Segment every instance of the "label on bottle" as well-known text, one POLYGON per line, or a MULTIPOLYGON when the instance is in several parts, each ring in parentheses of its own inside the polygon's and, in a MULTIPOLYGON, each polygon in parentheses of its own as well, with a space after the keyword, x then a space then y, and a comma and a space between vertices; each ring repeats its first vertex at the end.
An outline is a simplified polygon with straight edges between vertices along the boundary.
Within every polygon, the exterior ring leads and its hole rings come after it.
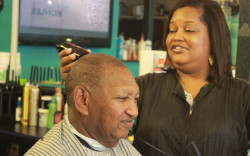
POLYGON ((21 107, 18 107, 16 108, 15 119, 16 122, 21 122, 22 116, 22 111, 21 107))

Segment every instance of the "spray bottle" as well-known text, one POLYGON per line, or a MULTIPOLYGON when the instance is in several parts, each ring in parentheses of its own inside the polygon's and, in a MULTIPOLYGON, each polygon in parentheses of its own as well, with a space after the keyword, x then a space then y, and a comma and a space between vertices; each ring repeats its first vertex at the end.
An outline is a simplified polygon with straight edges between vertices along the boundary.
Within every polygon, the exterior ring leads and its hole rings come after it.
POLYGON ((29 109, 29 94, 30 86, 29 82, 27 82, 24 87, 23 90, 23 106, 22 121, 22 125, 28 125, 29 109))
POLYGON ((32 85, 30 89, 29 108, 29 125, 32 126, 37 126, 38 120, 38 111, 39 97, 40 99, 39 95, 39 91, 40 93, 38 85, 34 85, 33 86, 32 85))
POLYGON ((54 115, 57 109, 57 106, 55 96, 52 96, 52 99, 50 104, 49 105, 48 119, 47 124, 47 128, 52 128, 54 125, 54 115))

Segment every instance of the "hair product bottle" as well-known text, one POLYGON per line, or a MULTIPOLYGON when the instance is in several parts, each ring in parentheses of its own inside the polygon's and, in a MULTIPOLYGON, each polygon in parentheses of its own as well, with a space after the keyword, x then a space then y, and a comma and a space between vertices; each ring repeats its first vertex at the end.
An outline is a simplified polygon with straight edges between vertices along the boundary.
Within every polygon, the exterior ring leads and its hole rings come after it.
POLYGON ((18 100, 15 114, 15 121, 17 122, 21 122, 22 116, 22 110, 21 101, 21 97, 18 97, 18 100))
POLYGON ((39 97, 40 99, 39 95, 39 91, 40 93, 38 86, 39 85, 35 85, 31 86, 30 90, 29 107, 29 125, 32 126, 37 126, 38 122, 38 111, 39 97))
POLYGON ((57 106, 56 101, 54 96, 52 96, 52 99, 50 104, 49 105, 48 119, 47 124, 47 128, 52 128, 54 125, 54 115, 57 109, 57 106))
POLYGON ((61 90, 61 88, 56 88, 56 92, 55 96, 57 105, 57 110, 54 115, 54 124, 55 124, 59 123, 62 119, 62 114, 63 116, 62 110, 63 96, 61 90))
POLYGON ((27 82, 24 87, 23 90, 23 106, 22 121, 22 125, 28 125, 28 121, 29 113, 28 115, 29 111, 29 96, 30 84, 27 82))

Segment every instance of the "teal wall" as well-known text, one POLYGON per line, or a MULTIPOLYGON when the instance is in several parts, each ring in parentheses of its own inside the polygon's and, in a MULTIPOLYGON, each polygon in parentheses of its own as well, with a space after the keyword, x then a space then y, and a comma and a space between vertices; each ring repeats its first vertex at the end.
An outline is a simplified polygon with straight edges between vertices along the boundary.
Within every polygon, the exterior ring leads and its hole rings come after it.
POLYGON ((136 78, 137 77, 139 76, 139 62, 125 62, 125 63, 130 70, 136 78))
MULTIPOLYGON (((31 67, 32 65, 37 66, 44 66, 49 67, 47 66, 59 67, 60 61, 58 54, 54 46, 45 46, 23 45, 19 45, 18 50, 21 54, 21 62, 22 70, 21 77, 25 79, 29 80, 31 67)), ((0 14, 0 47, 0 51, 5 51, 10 52, 11 36, 11 21, 12 1, 10 0, 4 0, 5 4, 4 8, 0 14)), ((117 46, 117 42, 116 42, 118 30, 119 8, 119 1, 115 0, 114 1, 113 14, 112 37, 112 41, 111 48, 105 48, 91 49, 92 53, 103 53, 116 57, 117 53, 116 54, 117 46)), ((135 77, 138 76, 139 72, 138 62, 125 62, 125 63, 131 71, 135 77)))
POLYGON ((0 51, 9 52, 10 52, 11 44, 11 26, 12 8, 12 1, 10 0, 5 0, 4 3, 4 7, 2 11, 0 13, 0 51))

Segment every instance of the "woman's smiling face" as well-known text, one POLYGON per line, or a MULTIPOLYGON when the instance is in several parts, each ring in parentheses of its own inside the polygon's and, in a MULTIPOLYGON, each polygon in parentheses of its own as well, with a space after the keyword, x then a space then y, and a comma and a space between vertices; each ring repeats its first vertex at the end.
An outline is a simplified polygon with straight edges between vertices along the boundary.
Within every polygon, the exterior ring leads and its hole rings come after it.
POLYGON ((208 70, 209 66, 208 59, 210 55, 210 41, 208 33, 208 28, 205 23, 201 21, 202 11, 203 10, 190 7, 182 7, 184 8, 177 9, 174 13, 171 19, 169 27, 169 33, 166 40, 167 48, 169 57, 177 70, 181 70, 188 73, 200 72, 202 70, 208 70))

